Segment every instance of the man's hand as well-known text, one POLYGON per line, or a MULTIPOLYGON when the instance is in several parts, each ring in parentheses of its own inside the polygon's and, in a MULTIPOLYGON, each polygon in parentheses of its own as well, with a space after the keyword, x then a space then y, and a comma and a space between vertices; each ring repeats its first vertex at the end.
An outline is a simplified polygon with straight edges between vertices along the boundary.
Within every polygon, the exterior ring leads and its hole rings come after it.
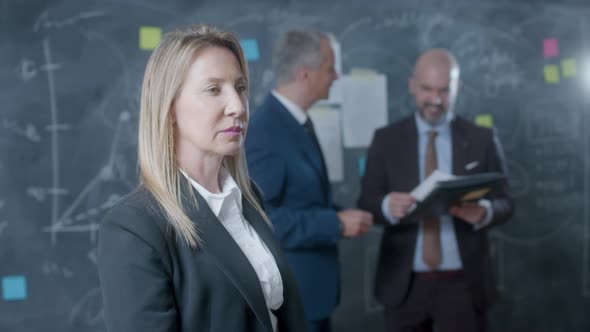
POLYGON ((476 202, 464 202, 457 205, 451 207, 449 211, 452 216, 459 218, 471 224, 475 225, 483 221, 485 217, 486 213, 486 208, 480 205, 476 202))
POLYGON ((362 210, 354 209, 347 209, 337 213, 341 223, 342 229, 341 236, 349 238, 359 236, 365 234, 370 228, 373 224, 373 215, 370 213, 362 210))
POLYGON ((416 199, 408 193, 396 192, 391 192, 389 195, 389 210, 393 217, 400 219, 406 216, 408 210, 412 205, 416 203, 416 199))

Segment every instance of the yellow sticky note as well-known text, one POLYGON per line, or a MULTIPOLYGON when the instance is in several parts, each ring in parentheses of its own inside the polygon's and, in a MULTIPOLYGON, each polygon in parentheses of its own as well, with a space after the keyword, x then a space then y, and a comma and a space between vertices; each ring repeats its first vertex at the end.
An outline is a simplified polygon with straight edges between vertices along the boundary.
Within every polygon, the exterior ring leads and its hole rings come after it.
POLYGON ((145 50, 152 50, 156 48, 162 36, 162 29, 159 27, 155 27, 141 26, 139 32, 139 45, 140 49, 145 50))
POLYGON ((576 59, 567 58, 569 59, 564 59, 562 62, 562 69, 563 77, 575 77, 577 73, 576 59))
POLYGON ((377 76, 377 72, 375 70, 367 68, 352 68, 349 73, 350 77, 357 78, 373 78, 377 76))
POLYGON ((560 83, 559 67, 555 65, 546 65, 544 68, 544 75, 546 83, 553 84, 560 83))
POLYGON ((488 114, 480 114, 476 116, 475 120, 475 124, 482 127, 491 128, 493 127, 493 119, 492 115, 488 114))

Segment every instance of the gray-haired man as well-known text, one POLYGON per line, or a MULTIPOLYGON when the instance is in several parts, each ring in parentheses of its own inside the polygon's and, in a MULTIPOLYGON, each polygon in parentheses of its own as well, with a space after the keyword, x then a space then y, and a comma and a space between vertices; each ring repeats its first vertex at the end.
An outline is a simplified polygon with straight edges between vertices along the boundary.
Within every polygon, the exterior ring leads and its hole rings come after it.
POLYGON ((306 112, 316 101, 327 98, 332 83, 337 77, 334 67, 334 55, 328 38, 322 33, 310 31, 289 31, 280 40, 276 48, 274 58, 274 70, 277 76, 275 88, 251 118, 246 144, 249 167, 252 177, 262 189, 265 208, 274 226, 276 235, 281 243, 298 282, 303 297, 309 332, 330 331, 330 316, 339 300, 339 274, 337 246, 339 238, 363 235, 372 226, 372 214, 356 209, 338 210, 334 205, 324 159, 312 123, 306 112))

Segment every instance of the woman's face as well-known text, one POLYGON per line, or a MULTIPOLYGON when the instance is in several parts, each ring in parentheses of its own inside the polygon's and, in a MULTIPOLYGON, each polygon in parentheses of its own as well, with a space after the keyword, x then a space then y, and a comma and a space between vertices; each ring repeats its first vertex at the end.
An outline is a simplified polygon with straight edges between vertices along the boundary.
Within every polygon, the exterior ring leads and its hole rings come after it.
POLYGON ((220 47, 208 47, 198 52, 188 71, 185 81, 173 106, 173 115, 175 124, 176 146, 179 159, 197 160, 200 158, 229 156, 238 153, 244 141, 248 119, 247 83, 236 57, 230 50, 220 47))

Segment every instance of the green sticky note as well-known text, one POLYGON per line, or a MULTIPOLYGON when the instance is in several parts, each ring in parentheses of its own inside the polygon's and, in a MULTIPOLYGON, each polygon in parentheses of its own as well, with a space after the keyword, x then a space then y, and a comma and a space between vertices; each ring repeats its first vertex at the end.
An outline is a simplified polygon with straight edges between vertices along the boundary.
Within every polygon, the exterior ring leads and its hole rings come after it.
POLYGON ((562 62, 562 69, 563 77, 575 77, 577 74, 577 70, 576 61, 575 59, 567 58, 569 59, 564 59, 562 62))
POLYGON ((559 67, 555 65, 546 65, 544 68, 544 75, 546 83, 551 84, 555 84, 560 82, 559 67))
POLYGON ((141 26, 139 32, 139 45, 140 49, 145 50, 152 50, 156 48, 162 36, 162 29, 159 27, 155 27, 141 26))
POLYGON ((480 114, 476 116, 475 120, 475 124, 482 127, 491 128, 493 127, 493 119, 492 115, 488 114, 480 114))

